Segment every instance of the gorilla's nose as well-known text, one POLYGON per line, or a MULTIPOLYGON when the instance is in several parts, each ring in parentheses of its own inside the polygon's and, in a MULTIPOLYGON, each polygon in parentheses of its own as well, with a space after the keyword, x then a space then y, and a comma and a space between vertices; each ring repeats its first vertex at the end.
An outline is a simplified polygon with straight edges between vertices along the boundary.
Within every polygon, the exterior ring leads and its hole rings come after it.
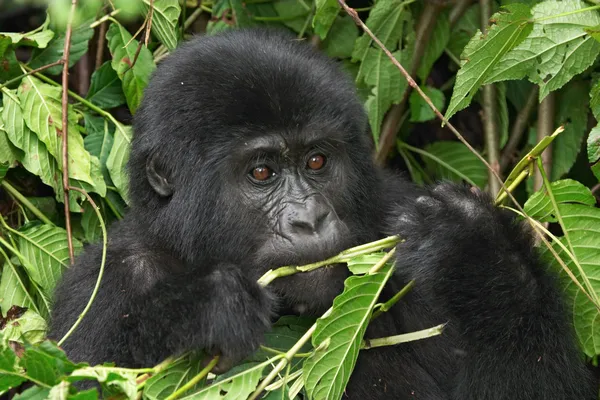
POLYGON ((288 205, 287 216, 287 226, 284 228, 290 236, 294 237, 313 236, 326 236, 333 233, 335 215, 327 204, 317 198, 311 198, 302 203, 296 203, 288 205))

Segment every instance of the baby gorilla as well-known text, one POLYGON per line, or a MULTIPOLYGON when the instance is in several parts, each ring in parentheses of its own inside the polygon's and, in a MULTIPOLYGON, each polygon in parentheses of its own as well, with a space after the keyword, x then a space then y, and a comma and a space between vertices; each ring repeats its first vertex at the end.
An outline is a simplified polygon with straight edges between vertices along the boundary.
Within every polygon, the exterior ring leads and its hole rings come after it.
MULTIPOLYGON (((388 336, 449 322, 442 336, 412 343, 362 352, 346 393, 351 399, 490 399, 589 400, 595 397, 594 385, 578 353, 570 321, 559 290, 534 251, 529 234, 510 216, 493 207, 488 197, 451 183, 421 189, 374 166, 367 117, 352 83, 332 60, 284 33, 244 29, 191 40, 164 61, 153 76, 134 121, 134 135, 129 163, 131 208, 126 218, 111 227, 105 275, 93 307, 64 347, 71 359, 95 363, 110 362, 129 367, 151 366, 174 354, 200 348, 234 362, 254 351, 276 315, 289 312, 318 314, 330 306, 348 274, 345 267, 328 268, 278 279, 265 289, 255 283, 268 269, 290 264, 299 265, 324 259, 350 247, 396 233, 406 240, 398 246, 397 271, 383 295, 389 298, 413 278, 417 287, 401 302, 375 320, 367 332, 368 337, 388 336)), ((89 246, 73 268, 67 270, 56 293, 50 338, 60 338, 69 329, 87 302, 98 275, 102 246, 89 246)))

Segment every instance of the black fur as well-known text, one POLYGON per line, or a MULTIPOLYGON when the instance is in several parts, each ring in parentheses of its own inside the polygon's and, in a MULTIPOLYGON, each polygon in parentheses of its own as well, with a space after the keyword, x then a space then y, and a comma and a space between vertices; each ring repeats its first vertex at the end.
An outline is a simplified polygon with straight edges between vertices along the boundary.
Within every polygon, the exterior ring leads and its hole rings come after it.
MULTIPOLYGON (((94 363, 113 361, 122 366, 148 366, 189 349, 205 349, 235 362, 256 349, 275 314, 284 310, 311 313, 321 313, 341 290, 346 273, 343 267, 322 269, 277 280, 265 290, 254 282, 269 268, 321 260, 345 248, 396 233, 407 240, 398 247, 398 272, 384 292, 389 297, 411 279, 417 279, 414 291, 368 327, 368 337, 392 335, 448 322, 444 335, 423 341, 362 352, 346 393, 351 399, 482 399, 589 400, 596 397, 594 385, 579 355, 561 293, 534 252, 529 233, 512 218, 492 206, 488 197, 458 185, 442 184, 423 190, 374 166, 366 116, 352 84, 331 60, 284 34, 266 31, 246 30, 193 39, 162 63, 153 77, 134 121, 134 139, 129 163, 131 210, 125 219, 111 228, 105 276, 92 309, 64 347, 72 359, 94 363), (250 178, 255 166, 268 168, 276 174, 265 182, 250 178), (322 169, 307 169, 307 159, 317 154, 326 158, 322 169)), ((56 294, 50 337, 60 338, 74 322, 90 295, 98 273, 102 248, 97 245, 88 247, 75 266, 66 272, 56 294)))

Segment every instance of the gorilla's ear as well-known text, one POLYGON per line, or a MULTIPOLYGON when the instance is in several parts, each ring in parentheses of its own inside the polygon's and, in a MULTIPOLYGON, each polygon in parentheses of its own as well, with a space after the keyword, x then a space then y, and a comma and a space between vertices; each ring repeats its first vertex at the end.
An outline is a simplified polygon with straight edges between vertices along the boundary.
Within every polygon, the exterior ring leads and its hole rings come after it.
POLYGON ((146 165, 146 172, 147 178, 149 183, 156 193, 163 197, 167 197, 173 194, 173 186, 169 182, 167 178, 166 174, 164 170, 159 164, 156 159, 155 155, 152 155, 147 158, 146 165))

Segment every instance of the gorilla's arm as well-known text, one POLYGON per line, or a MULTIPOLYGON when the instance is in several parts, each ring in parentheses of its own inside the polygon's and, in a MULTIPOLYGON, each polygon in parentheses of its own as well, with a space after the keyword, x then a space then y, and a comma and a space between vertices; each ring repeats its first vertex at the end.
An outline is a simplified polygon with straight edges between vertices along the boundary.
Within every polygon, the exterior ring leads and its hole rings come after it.
MULTIPOLYGON (((110 243, 102 284, 92 307, 80 325, 63 346, 72 359, 93 364, 111 361, 121 366, 147 366, 155 364, 172 355, 178 355, 185 351, 203 349, 210 354, 222 354, 226 363, 238 361, 259 345, 263 334, 270 326, 272 303, 270 294, 244 275, 242 267, 220 264, 192 268, 141 239, 144 235, 132 231, 132 224, 128 225, 123 221, 109 236, 115 240, 110 243)), ((101 246, 90 246, 64 277, 56 291, 54 309, 49 337, 58 340, 67 332, 83 309, 91 294, 98 275, 101 256, 101 246)))
POLYGON ((444 183, 434 187, 426 195, 419 195, 398 207, 394 216, 395 230, 406 241, 398 246, 397 267, 403 279, 416 279, 415 291, 405 306, 412 315, 436 315, 449 322, 448 335, 456 334, 456 353, 451 362, 458 368, 450 385, 452 399, 593 399, 597 395, 588 373, 579 357, 571 325, 558 288, 547 268, 538 258, 532 242, 532 235, 510 215, 494 206, 488 197, 463 186, 444 183), (428 310, 419 310, 425 304, 428 310))

